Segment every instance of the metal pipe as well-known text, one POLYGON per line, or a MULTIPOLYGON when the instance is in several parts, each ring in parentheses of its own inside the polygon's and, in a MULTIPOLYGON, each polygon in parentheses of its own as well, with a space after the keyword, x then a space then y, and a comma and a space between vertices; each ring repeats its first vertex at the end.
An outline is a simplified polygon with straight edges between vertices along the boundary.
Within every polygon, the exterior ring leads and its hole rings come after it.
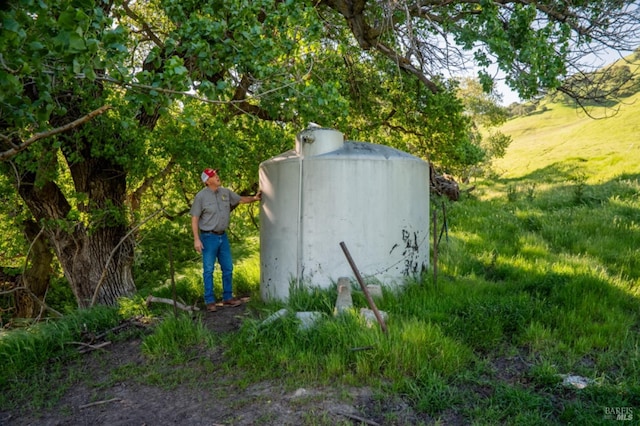
POLYGON ((297 258, 296 263, 296 288, 300 288, 300 282, 302 270, 302 219, 303 199, 302 201, 303 193, 303 162, 304 158, 301 151, 299 154, 299 170, 298 193, 298 204, 297 227, 297 247, 296 254, 297 258))

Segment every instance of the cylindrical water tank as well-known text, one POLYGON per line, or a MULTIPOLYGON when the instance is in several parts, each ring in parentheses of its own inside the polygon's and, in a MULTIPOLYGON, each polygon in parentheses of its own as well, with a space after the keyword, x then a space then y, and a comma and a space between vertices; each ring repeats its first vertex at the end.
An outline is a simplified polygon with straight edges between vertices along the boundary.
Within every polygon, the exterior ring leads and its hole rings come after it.
POLYGON ((426 162, 414 156, 386 146, 370 143, 345 141, 341 132, 332 129, 308 128, 297 135, 296 148, 261 163, 259 173, 262 200, 260 214, 260 239, 261 295, 264 300, 288 300, 291 285, 326 288, 333 285, 341 277, 353 277, 353 273, 339 243, 344 242, 365 281, 389 285, 401 283, 405 278, 418 275, 429 264, 429 168, 426 162))

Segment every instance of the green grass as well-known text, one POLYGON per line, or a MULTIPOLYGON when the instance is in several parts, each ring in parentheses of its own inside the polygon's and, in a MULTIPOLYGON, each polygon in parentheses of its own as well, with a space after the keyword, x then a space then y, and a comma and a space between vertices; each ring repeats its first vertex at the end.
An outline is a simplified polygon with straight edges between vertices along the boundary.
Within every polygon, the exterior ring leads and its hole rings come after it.
POLYGON ((215 339, 206 329, 201 322, 194 323, 193 319, 184 313, 176 317, 172 316, 161 322, 156 328, 153 334, 144 338, 142 344, 142 352, 151 359, 164 359, 169 361, 174 364, 181 364, 188 360, 191 355, 188 348, 196 348, 201 345, 208 348, 213 348, 216 344, 215 339))
POLYGON ((73 362, 79 355, 77 342, 83 342, 83 336, 97 334, 118 324, 120 318, 116 309, 97 307, 91 310, 80 310, 59 320, 40 324, 27 329, 21 329, 0 333, 0 390, 0 407, 17 407, 25 398, 34 406, 52 406, 67 388, 72 385, 77 378, 74 374, 69 374, 63 371, 63 365, 73 362), (59 386, 52 387, 47 384, 54 379, 59 386))
POLYGON ((640 122, 637 118, 640 113, 640 93, 627 99, 614 116, 614 110, 601 108, 589 110, 595 117, 613 115, 608 118, 595 120, 583 112, 572 107, 558 104, 549 104, 545 112, 517 118, 509 121, 500 130, 513 137, 513 142, 508 149, 505 157, 496 161, 495 165, 501 177, 520 181, 530 178, 541 184, 545 181, 557 182, 557 179, 569 180, 576 172, 585 174, 589 183, 607 182, 623 175, 637 176, 640 171, 640 164, 637 160, 640 156, 640 142, 637 137, 640 132, 640 122))
MULTIPOLYGON (((33 392, 48 376, 62 378, 60 365, 71 357, 64 342, 75 340, 85 327, 107 328, 120 316, 143 315, 165 319, 143 340, 142 351, 149 364, 125 367, 111 373, 114 381, 132 377, 152 385, 160 377, 169 377, 168 384, 189 381, 189 375, 218 368, 246 372, 237 385, 244 386, 259 380, 280 380, 292 387, 307 384, 372 386, 379 395, 402 397, 416 409, 439 421, 454 418, 465 424, 607 424, 610 408, 633 408, 635 417, 640 409, 640 265, 640 145, 637 141, 639 106, 629 105, 610 120, 593 121, 566 107, 551 105, 547 112, 510 121, 504 129, 514 136, 514 142, 496 168, 501 172, 495 179, 477 182, 477 189, 457 203, 446 202, 448 233, 438 248, 438 282, 434 284, 431 272, 398 292, 386 289, 377 306, 388 314, 388 334, 362 321, 357 310, 368 305, 358 286, 353 286, 354 311, 336 318, 332 313, 337 291, 293 289, 288 304, 259 302, 259 258, 257 237, 233 240, 236 292, 253 296, 250 307, 255 316, 246 319, 238 333, 214 338, 197 319, 170 316, 171 306, 145 307, 145 295, 172 297, 167 261, 167 244, 174 244, 176 293, 187 304, 201 303, 202 294, 199 259, 193 253, 187 225, 163 225, 163 241, 143 240, 137 274, 142 284, 139 297, 123 302, 119 314, 97 310, 89 315, 0 335, 1 388, 0 407, 12 406, 8 394, 33 395, 31 406, 51 404, 41 392, 33 392), (200 351, 225 351, 224 366, 199 361, 194 370, 184 367, 172 377, 169 366, 192 362, 200 351), (323 318, 313 330, 300 330, 293 311, 320 311, 323 318), (580 390, 561 384, 565 375, 579 375, 592 381, 590 386, 580 390), (263 320, 285 305, 291 314, 266 325, 263 320), (25 373, 30 380, 17 379, 25 373)), ((433 199, 434 210, 443 200, 433 199)))

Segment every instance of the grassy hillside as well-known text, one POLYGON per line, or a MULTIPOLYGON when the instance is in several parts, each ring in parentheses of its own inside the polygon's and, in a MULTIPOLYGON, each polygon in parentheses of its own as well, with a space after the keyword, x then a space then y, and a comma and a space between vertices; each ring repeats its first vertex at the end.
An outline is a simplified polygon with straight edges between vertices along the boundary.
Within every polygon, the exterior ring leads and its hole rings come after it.
POLYGON ((594 116, 602 117, 608 114, 613 116, 597 120, 588 116, 583 110, 559 104, 546 104, 548 110, 511 120, 501 128, 504 133, 512 136, 513 142, 509 148, 506 156, 495 163, 498 173, 505 178, 511 178, 531 176, 537 177, 542 170, 562 172, 566 178, 583 172, 589 183, 605 181, 624 174, 640 174, 640 94, 635 94, 620 105, 617 114, 614 110, 596 109, 592 111, 594 116))

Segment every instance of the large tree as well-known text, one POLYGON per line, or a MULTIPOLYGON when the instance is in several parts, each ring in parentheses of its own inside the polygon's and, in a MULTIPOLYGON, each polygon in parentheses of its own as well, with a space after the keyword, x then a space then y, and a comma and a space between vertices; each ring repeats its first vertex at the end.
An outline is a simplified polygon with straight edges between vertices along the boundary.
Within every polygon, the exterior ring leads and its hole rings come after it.
POLYGON ((131 271, 137 225, 156 210, 184 209, 196 186, 198 170, 214 162, 231 173, 239 191, 255 185, 257 162, 288 147, 290 136, 310 120, 339 128, 355 139, 384 140, 427 157, 448 161, 469 162, 469 122, 446 72, 466 67, 470 56, 483 70, 479 76, 488 89, 493 65, 505 72, 509 85, 528 98, 546 89, 562 89, 564 78, 575 69, 583 69, 578 55, 603 46, 623 50, 638 42, 638 12, 633 2, 615 1, 556 2, 488 1, 397 1, 332 0, 305 2, 284 1, 162 0, 139 2, 128 0, 61 0, 46 2, 8 0, 0 14, 0 166, 5 182, 10 182, 54 252, 82 308, 95 303, 112 304, 136 290, 131 271), (160 196, 167 188, 183 193, 180 207, 160 196), (146 196, 155 207, 142 208, 146 196))

